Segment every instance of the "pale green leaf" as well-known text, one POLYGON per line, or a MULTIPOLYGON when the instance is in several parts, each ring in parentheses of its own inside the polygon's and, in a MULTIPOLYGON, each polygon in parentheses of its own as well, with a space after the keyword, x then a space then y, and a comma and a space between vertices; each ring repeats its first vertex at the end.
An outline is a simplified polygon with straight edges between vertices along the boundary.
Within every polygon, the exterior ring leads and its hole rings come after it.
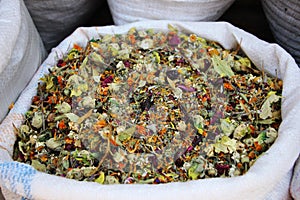
POLYGON ((236 127, 234 131, 234 135, 233 133, 234 138, 239 139, 243 138, 248 132, 248 126, 244 123, 242 123, 236 127))
POLYGON ((51 149, 54 150, 60 150, 62 145, 63 145, 63 142, 59 140, 55 140, 54 138, 50 138, 50 139, 46 141, 46 146, 51 149))
POLYGON ((39 160, 32 160, 31 166, 35 168, 37 170, 42 172, 46 172, 46 166, 38 161, 39 160))
POLYGON ((36 112, 33 117, 31 125, 36 128, 41 128, 43 124, 43 117, 42 113, 38 112, 36 112))
POLYGON ((46 90, 50 90, 54 85, 53 81, 53 77, 49 76, 45 77, 40 78, 40 80, 46 84, 46 90))
POLYGON ((234 73, 231 68, 229 63, 227 62, 229 61, 223 60, 218 56, 215 56, 215 54, 212 58, 213 65, 216 72, 222 77, 226 76, 230 77, 234 75, 234 73))
POLYGON ((95 103, 96 99, 95 99, 90 96, 85 96, 87 97, 84 97, 80 103, 80 105, 84 107, 85 108, 95 108, 96 102, 95 103))
POLYGON ((71 111, 71 107, 68 103, 64 102, 62 104, 58 104, 54 107, 56 108, 58 112, 63 113, 67 113, 71 111))
POLYGON ((193 117, 194 127, 197 129, 202 129, 204 126, 204 120, 202 116, 200 115, 196 115, 194 116, 193 117))
POLYGON ((249 58, 246 57, 242 57, 237 60, 242 64, 240 65, 251 68, 251 60, 250 62, 249 58))
POLYGON ((175 27, 170 24, 168 24, 168 29, 171 31, 178 32, 178 31, 175 27))
POLYGON ((94 62, 99 63, 103 63, 104 61, 101 55, 100 55, 95 52, 94 52, 90 54, 90 60, 92 60, 94 62))
POLYGON ((188 169, 188 173, 189 179, 190 177, 193 181, 194 180, 198 179, 198 177, 202 172, 203 170, 203 166, 202 168, 201 164, 194 162, 190 168, 188 169))
POLYGON ((80 117, 73 113, 66 113, 65 116, 71 121, 76 123, 77 121, 78 123, 79 118, 80 117))
POLYGON ((123 131, 118 134, 118 140, 122 142, 128 140, 133 135, 136 130, 136 127, 134 126, 131 127, 123 131))
POLYGON ((268 117, 272 117, 272 109, 271 104, 277 102, 278 100, 279 102, 280 96, 276 95, 275 92, 270 92, 267 97, 261 108, 261 113, 259 115, 261 119, 267 119, 268 117))
POLYGON ((231 153, 236 150, 237 143, 235 142, 238 142, 234 139, 232 139, 225 135, 226 136, 221 136, 223 137, 214 144, 213 145, 215 149, 215 152, 218 153, 222 152, 227 153, 231 153))
POLYGON ((228 136, 231 135, 235 128, 235 125, 234 124, 229 121, 231 120, 225 119, 220 119, 221 124, 220 126, 224 134, 228 136))

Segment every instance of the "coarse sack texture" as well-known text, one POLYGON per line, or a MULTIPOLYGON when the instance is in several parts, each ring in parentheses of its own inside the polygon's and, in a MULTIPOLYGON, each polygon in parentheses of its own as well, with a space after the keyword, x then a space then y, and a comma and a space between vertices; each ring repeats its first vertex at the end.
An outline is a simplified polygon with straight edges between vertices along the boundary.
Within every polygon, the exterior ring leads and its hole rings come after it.
POLYGON ((103 0, 42 0, 24 0, 25 4, 27 7, 40 34, 45 46, 48 52, 53 47, 57 46, 62 40, 73 32, 77 28, 81 26, 89 20, 90 20, 96 10, 98 13, 103 2, 103 0))
POLYGON ((46 52, 39 35, 27 10, 22 0, 0 0, 0 47, 0 102, 0 124, 8 112, 9 105, 14 102, 25 87, 29 82, 37 69, 40 65, 46 56, 46 52))
POLYGON ((290 199, 290 185, 294 164, 299 154, 300 138, 300 104, 299 100, 300 78, 300 71, 294 59, 282 48, 278 45, 268 43, 226 22, 187 22, 165 21, 149 21, 145 22, 138 22, 121 26, 113 26, 82 28, 78 29, 55 48, 43 63, 27 88, 23 92, 8 116, 0 127, 0 180, 1 188, 11 192, 11 195, 17 195, 32 199, 121 199, 125 200, 144 199, 220 199, 224 200, 241 199, 290 199), (70 50, 74 43, 83 46, 91 39, 103 34, 125 34, 130 28, 135 27, 139 30, 151 28, 155 31, 167 31, 168 24, 188 33, 195 33, 204 38, 219 42, 225 49, 233 49, 238 47, 239 43, 241 48, 252 61, 257 66, 265 71, 283 80, 282 117, 282 122, 279 129, 279 136, 269 150, 260 157, 245 175, 231 178, 218 178, 202 179, 193 181, 162 184, 157 185, 127 184, 103 185, 93 182, 82 182, 39 172, 29 165, 12 161, 13 147, 15 140, 12 123, 18 128, 22 121, 22 116, 29 108, 32 96, 36 95, 36 89, 39 78, 70 50))
POLYGON ((263 8, 271 30, 277 43, 287 50, 295 59, 298 65, 300 66, 300 0, 261 0, 263 8))
POLYGON ((132 22, 144 20, 168 20, 191 21, 214 21, 221 17, 224 12, 228 9, 235 0, 150 0, 125 0, 127 1, 119 0, 108 0, 108 4, 115 24, 120 25, 132 22))
POLYGON ((300 154, 299 156, 294 169, 294 173, 291 184, 291 193, 294 199, 298 200, 299 198, 300 200, 300 154))

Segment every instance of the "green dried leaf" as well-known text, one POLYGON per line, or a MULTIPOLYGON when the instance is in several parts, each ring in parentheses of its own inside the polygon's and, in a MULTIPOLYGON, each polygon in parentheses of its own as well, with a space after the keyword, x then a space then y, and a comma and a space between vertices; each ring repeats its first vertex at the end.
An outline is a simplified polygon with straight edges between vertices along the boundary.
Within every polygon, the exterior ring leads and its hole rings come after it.
POLYGON ((171 31, 178 32, 177 28, 176 28, 170 24, 168 24, 168 29, 171 31))
POLYGON ((274 128, 270 127, 266 130, 266 134, 267 138, 265 141, 265 143, 270 144, 274 142, 278 135, 278 133, 274 128))
POLYGON ((204 125, 204 118, 200 115, 195 115, 194 117, 193 115, 194 127, 197 129, 203 129, 204 125))
POLYGON ((274 120, 272 119, 267 119, 263 120, 258 120, 257 123, 261 124, 270 125, 274 123, 274 120))
POLYGON ((235 137, 233 138, 239 139, 243 138, 248 132, 248 127, 245 123, 241 123, 240 125, 235 128, 233 136, 235 137))
POLYGON ((246 67, 251 68, 251 60, 250 62, 249 58, 245 57, 241 57, 237 60, 241 63, 241 65, 246 67))
POLYGON ((230 136, 235 129, 235 125, 228 119, 220 119, 221 124, 220 126, 222 130, 225 135, 230 136))
POLYGON ((90 60, 97 63, 104 63, 104 61, 102 57, 102 56, 95 52, 92 52, 89 57, 90 57, 90 60))
POLYGON ((188 169, 188 173, 189 179, 190 177, 193 181, 194 180, 198 179, 199 175, 202 173, 203 169, 203 166, 202 168, 201 164, 194 162, 190 168, 188 169))
POLYGON ((62 166, 66 169, 68 169, 70 166, 69 160, 65 159, 63 159, 62 162, 62 166))
POLYGON ((88 58, 88 57, 89 56, 85 57, 80 66, 80 70, 82 68, 85 68, 87 66, 88 58))
POLYGON ((42 172, 46 172, 46 167, 43 163, 42 165, 38 160, 32 160, 31 165, 33 167, 37 170, 42 172))
POLYGON ((62 104, 58 104, 54 107, 59 111, 57 112, 63 113, 67 113, 71 111, 71 107, 68 103, 64 102, 62 104))
POLYGON ((259 144, 263 144, 266 139, 267 139, 266 132, 264 131, 260 133, 256 139, 256 142, 257 140, 259 144))
POLYGON ((96 99, 95 99, 90 96, 85 96, 87 97, 84 97, 80 103, 81 106, 85 108, 95 108, 96 102, 95 104, 96 99))
POLYGON ((80 117, 73 113, 66 113, 65 116, 71 121, 76 123, 77 121, 78 123, 79 118, 80 117))
POLYGON ((89 177, 93 175, 95 171, 96 167, 92 166, 90 167, 83 167, 81 168, 82 172, 85 177, 89 177))
POLYGON ((50 90, 54 85, 53 78, 52 76, 46 76, 48 77, 43 77, 39 79, 46 84, 46 90, 50 90))
POLYGON ((134 126, 132 127, 131 127, 119 133, 117 137, 118 137, 118 140, 122 142, 127 140, 132 137, 132 136, 135 132, 136 131, 136 127, 134 126))
POLYGON ((27 125, 21 125, 20 129, 21 133, 30 133, 30 127, 27 125))
POLYGON ((118 184, 119 182, 116 177, 108 175, 108 176, 105 177, 105 183, 110 184, 118 184))
POLYGON ((104 172, 101 171, 99 176, 96 180, 95 178, 95 182, 100 183, 98 184, 103 184, 105 180, 105 176, 104 172))
POLYGON ((232 139, 227 136, 221 136, 223 137, 214 144, 213 145, 215 149, 215 152, 218 153, 222 152, 227 153, 233 153, 231 152, 236 151, 236 140, 234 139, 232 139))
POLYGON ((270 144, 274 142, 278 135, 278 133, 274 128, 270 127, 265 130, 266 131, 261 132, 255 140, 256 141, 260 144, 267 143, 265 144, 270 144))
POLYGON ((63 144, 63 142, 59 140, 55 140, 54 138, 50 138, 50 139, 46 141, 46 146, 51 149, 56 150, 60 150, 63 144))
POLYGON ((119 152, 115 152, 113 156, 113 159, 118 163, 122 162, 124 160, 124 156, 119 152))
POLYGON ((42 113, 38 112, 36 112, 33 117, 31 125, 36 128, 41 128, 43 124, 43 117, 42 113))
POLYGON ((271 108, 272 103, 274 103, 278 101, 279 101, 280 97, 281 96, 276 95, 276 92, 269 92, 269 93, 266 99, 261 108, 261 113, 259 115, 261 119, 267 119, 268 117, 272 117, 272 106, 271 108))
POLYGON ((76 86, 74 86, 74 87, 71 91, 70 97, 71 95, 71 97, 74 96, 78 97, 81 96, 82 93, 88 91, 88 84, 86 83, 82 83, 84 84, 80 84, 76 86))
POLYGON ((155 51, 154 50, 153 55, 157 63, 160 63, 160 58, 159 54, 155 51))
POLYGON ((67 81, 67 85, 77 85, 81 82, 83 81, 82 77, 78 76, 80 75, 74 74, 73 75, 69 77, 67 81))
POLYGON ((212 60, 215 71, 222 77, 226 76, 230 77, 235 75, 231 68, 229 63, 227 62, 229 61, 223 60, 218 56, 214 56, 216 55, 212 56, 212 60))

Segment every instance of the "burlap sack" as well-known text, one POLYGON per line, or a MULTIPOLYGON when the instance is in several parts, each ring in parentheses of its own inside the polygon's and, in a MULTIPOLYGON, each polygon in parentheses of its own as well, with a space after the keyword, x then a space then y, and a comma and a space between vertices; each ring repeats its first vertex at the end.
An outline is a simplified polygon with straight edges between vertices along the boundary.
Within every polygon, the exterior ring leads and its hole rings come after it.
POLYGON ((108 0, 109 7, 115 24, 119 25, 142 20, 168 20, 191 21, 213 21, 218 19, 230 6, 235 0, 150 0, 125 0, 127 1, 119 0, 108 0))
POLYGON ((299 90, 300 84, 300 71, 293 58, 278 45, 265 42, 246 32, 227 23, 221 22, 187 22, 163 21, 149 21, 147 22, 139 22, 122 26, 116 26, 81 28, 77 29, 71 36, 67 38, 56 48, 52 52, 42 65, 30 84, 24 91, 13 109, 0 127, 0 146, 3 150, 0 155, 0 179, 1 187, 15 194, 31 199, 125 199, 142 199, 220 199, 224 200, 241 199, 290 199, 289 187, 295 161, 299 155, 300 137, 300 114, 299 90), (241 41, 241 48, 253 62, 258 67, 264 66, 264 70, 283 80, 282 116, 283 120, 279 130, 279 136, 270 149, 260 157, 245 175, 232 178, 214 178, 185 182, 154 185, 129 185, 125 184, 109 185, 102 185, 97 183, 76 181, 39 172, 28 165, 10 161, 12 160, 8 155, 12 155, 14 140, 12 121, 17 127, 21 122, 23 113, 28 109, 31 102, 31 97, 36 93, 35 89, 39 78, 67 52, 72 44, 86 45, 86 42, 92 38, 96 38, 100 34, 124 34, 132 27, 139 29, 152 28, 156 30, 166 31, 169 23, 181 30, 196 33, 205 38, 219 42, 227 49, 235 48, 241 41))
POLYGON ((9 105, 14 102, 30 80, 46 55, 45 50, 39 35, 22 0, 2 0, 0 3, 0 47, 0 103, 0 123, 7 113, 9 105))
POLYGON ((57 46, 63 39, 74 31, 77 27, 81 26, 89 20, 93 15, 95 11, 99 12, 99 10, 104 0, 42 0, 24 0, 25 4, 27 7, 40 34, 45 46, 48 51, 53 47, 57 46))

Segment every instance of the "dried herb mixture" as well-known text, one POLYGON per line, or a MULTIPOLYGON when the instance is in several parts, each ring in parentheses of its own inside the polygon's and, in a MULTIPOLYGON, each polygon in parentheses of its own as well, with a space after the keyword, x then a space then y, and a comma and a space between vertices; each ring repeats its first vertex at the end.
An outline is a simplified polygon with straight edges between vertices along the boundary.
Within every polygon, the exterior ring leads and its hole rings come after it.
POLYGON ((63 59, 58 61, 41 80, 37 89, 37 95, 32 98, 31 108, 26 114, 24 123, 16 130, 17 138, 14 151, 14 159, 31 165, 40 171, 82 181, 94 181, 102 184, 123 183, 148 183, 153 184, 201 179, 212 177, 230 177, 244 174, 260 155, 272 145, 277 137, 277 131, 281 121, 280 108, 282 81, 256 69, 249 59, 238 50, 232 51, 224 49, 216 42, 206 40, 194 34, 179 33, 175 28, 170 26, 168 32, 156 32, 152 30, 137 30, 133 28, 125 35, 105 35, 89 41, 86 47, 74 46, 63 59))

